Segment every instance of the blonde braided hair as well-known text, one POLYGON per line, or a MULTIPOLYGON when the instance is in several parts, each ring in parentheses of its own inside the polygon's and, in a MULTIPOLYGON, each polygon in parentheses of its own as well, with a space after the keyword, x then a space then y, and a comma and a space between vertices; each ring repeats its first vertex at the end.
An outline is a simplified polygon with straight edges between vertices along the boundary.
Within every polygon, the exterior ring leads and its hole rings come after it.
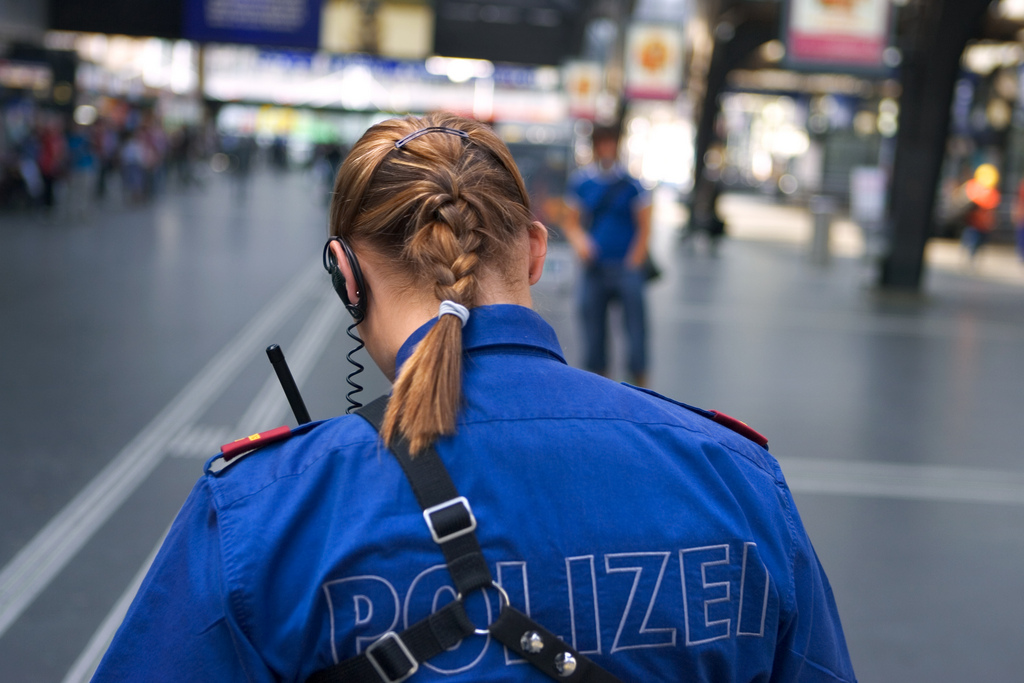
MULTIPOLYGON (((532 219, 524 183, 505 145, 489 128, 477 122, 447 114, 436 114, 421 118, 392 119, 370 128, 355 146, 338 173, 330 217, 330 233, 371 249, 388 259, 417 286, 431 286, 438 301, 451 300, 470 309, 477 305, 480 266, 486 263, 507 270, 511 246, 528 228, 532 219), (432 125, 466 132, 466 137, 441 131, 420 135, 396 149, 395 142, 432 125)), ((441 316, 404 364, 397 376, 381 434, 388 445, 400 434, 407 438, 414 455, 441 436, 454 433, 462 398, 462 322, 454 316, 441 316)))

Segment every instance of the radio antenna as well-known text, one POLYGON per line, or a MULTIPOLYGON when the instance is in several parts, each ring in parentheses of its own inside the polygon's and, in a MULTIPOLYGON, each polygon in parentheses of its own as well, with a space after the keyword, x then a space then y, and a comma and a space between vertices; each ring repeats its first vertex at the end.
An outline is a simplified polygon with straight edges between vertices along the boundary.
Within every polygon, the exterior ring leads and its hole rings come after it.
POLYGON ((267 347, 266 352, 281 384, 288 401, 299 425, 309 423, 311 419, 306 407, 279 345, 273 344, 267 347))

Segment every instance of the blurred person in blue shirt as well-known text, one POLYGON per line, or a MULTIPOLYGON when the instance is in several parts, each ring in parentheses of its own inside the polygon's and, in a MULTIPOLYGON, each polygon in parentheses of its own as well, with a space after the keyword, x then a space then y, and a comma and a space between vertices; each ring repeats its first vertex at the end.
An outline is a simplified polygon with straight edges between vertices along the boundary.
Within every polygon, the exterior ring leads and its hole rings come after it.
MULTIPOLYGON (((482 556, 507 602, 488 591, 465 610, 476 627, 499 621, 511 607, 530 616, 622 681, 855 681, 831 589, 796 510, 791 493, 763 438, 740 422, 567 366, 553 329, 531 309, 530 287, 540 279, 547 250, 547 230, 532 220, 526 188, 506 148, 488 126, 448 114, 384 121, 365 132, 337 174, 326 254, 338 289, 374 362, 395 382, 380 432, 359 415, 347 415, 282 431, 279 441, 235 458, 212 458, 177 518, 93 680, 297 681, 380 651, 411 625, 461 599, 403 468, 386 449, 407 447, 414 459, 437 454, 473 513, 482 556)), ((411 681, 541 681, 549 679, 484 629, 418 665, 411 681)), ((370 669, 369 680, 398 680, 370 669)))
POLYGON ((87 128, 77 124, 73 124, 67 142, 70 170, 68 183, 67 204, 67 215, 73 219, 82 219, 87 216, 91 200, 91 191, 94 183, 95 163, 95 157, 91 137, 87 128))
POLYGON ((650 229, 651 195, 618 162, 618 130, 611 127, 596 127, 592 136, 594 163, 572 174, 568 182, 564 226, 566 237, 579 258, 582 269, 579 291, 579 313, 583 331, 584 353, 583 366, 589 371, 604 375, 608 373, 608 310, 613 301, 620 302, 628 349, 627 364, 631 382, 641 387, 646 384, 647 361, 646 322, 644 293, 650 229))

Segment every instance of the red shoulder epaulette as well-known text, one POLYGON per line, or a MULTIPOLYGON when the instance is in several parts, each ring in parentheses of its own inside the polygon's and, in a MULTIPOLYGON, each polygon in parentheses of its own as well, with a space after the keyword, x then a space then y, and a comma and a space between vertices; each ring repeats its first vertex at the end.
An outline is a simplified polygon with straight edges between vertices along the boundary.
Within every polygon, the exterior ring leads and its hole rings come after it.
POLYGON ((700 415, 715 422, 740 435, 763 448, 768 449, 768 441, 766 437, 755 430, 745 423, 737 419, 716 410, 707 410, 672 399, 646 388, 625 384, 623 385, 668 402, 700 415))
POLYGON ((269 444, 289 438, 292 434, 292 430, 287 426, 282 426, 277 428, 238 439, 222 446, 220 450, 225 463, 229 462, 235 458, 269 444))
POLYGON ((767 448, 768 442, 767 438, 755 430, 745 423, 739 420, 716 410, 710 410, 709 413, 713 421, 741 435, 759 445, 763 448, 767 448))

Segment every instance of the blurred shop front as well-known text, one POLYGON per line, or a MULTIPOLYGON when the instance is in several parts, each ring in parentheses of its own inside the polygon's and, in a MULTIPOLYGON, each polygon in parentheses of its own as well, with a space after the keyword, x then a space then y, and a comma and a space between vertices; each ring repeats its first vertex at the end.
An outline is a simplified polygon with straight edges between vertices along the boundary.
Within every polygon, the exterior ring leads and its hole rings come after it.
POLYGON ((544 212, 550 198, 562 195, 566 176, 573 163, 574 126, 568 116, 559 72, 555 67, 494 64, 485 60, 433 57, 423 60, 401 60, 358 54, 349 55, 275 51, 243 46, 215 45, 205 49, 205 96, 219 136, 254 139, 261 150, 284 144, 289 167, 310 168, 331 177, 340 158, 372 123, 400 114, 418 114, 443 109, 492 123, 509 145, 526 178, 540 221, 554 218, 544 212))
POLYGON ((131 143, 144 137, 147 148, 151 148, 148 173, 170 156, 183 131, 201 130, 205 114, 198 91, 197 48, 189 41, 48 31, 39 35, 38 45, 15 43, 0 64, 0 156, 4 161, 0 207, 26 208, 41 204, 48 208, 58 200, 42 189, 55 184, 57 194, 67 194, 77 180, 79 196, 104 197, 108 177, 119 177, 125 150, 140 149, 131 143))
MULTIPOLYGON (((1015 207, 1020 203, 1020 190, 1024 177, 1024 98, 1021 93, 1024 80, 1024 46, 1018 41, 984 40, 968 46, 961 61, 961 75, 955 86, 951 114, 949 141, 936 202, 936 234, 946 237, 958 237, 964 226, 959 218, 958 192, 982 164, 992 164, 999 172, 999 189, 1003 199, 997 210, 997 217, 990 237, 991 241, 1008 241, 1012 239, 1015 207)), ((1002 12, 1013 12, 1017 18, 1024 19, 1024 3, 1003 3, 1002 12)))
POLYGON ((727 188, 759 192, 789 203, 805 203, 815 194, 825 194, 846 204, 850 201, 851 178, 859 167, 885 167, 891 160, 893 138, 896 132, 898 84, 891 80, 878 83, 843 75, 807 75, 771 70, 737 70, 730 75, 730 90, 723 95, 720 134, 724 144, 714 148, 708 161, 709 172, 716 174, 727 188))
MULTIPOLYGON (((38 165, 38 130, 52 126, 57 134, 92 151, 88 173, 98 176, 96 197, 105 196, 106 177, 139 187, 128 193, 128 201, 144 201, 175 179, 194 184, 194 173, 238 173, 265 163, 276 169, 311 172, 327 191, 338 164, 366 127, 390 116, 448 110, 490 123, 506 141, 523 172, 539 219, 558 229, 559 204, 569 172, 591 160, 589 137, 594 122, 622 126, 623 154, 631 172, 651 188, 662 183, 688 192, 693 184, 693 127, 683 71, 690 54, 686 25, 694 4, 686 0, 649 0, 593 6, 581 0, 536 5, 510 0, 470 6, 461 2, 409 0, 288 0, 269 6, 237 0, 170 0, 152 13, 139 14, 128 0, 52 0, 28 43, 11 52, 0 42, 0 153, 25 177, 38 165)), ((58 184, 71 175, 71 151, 64 150, 65 173, 54 178, 58 184)), ((40 203, 35 189, 28 201, 40 203)))

